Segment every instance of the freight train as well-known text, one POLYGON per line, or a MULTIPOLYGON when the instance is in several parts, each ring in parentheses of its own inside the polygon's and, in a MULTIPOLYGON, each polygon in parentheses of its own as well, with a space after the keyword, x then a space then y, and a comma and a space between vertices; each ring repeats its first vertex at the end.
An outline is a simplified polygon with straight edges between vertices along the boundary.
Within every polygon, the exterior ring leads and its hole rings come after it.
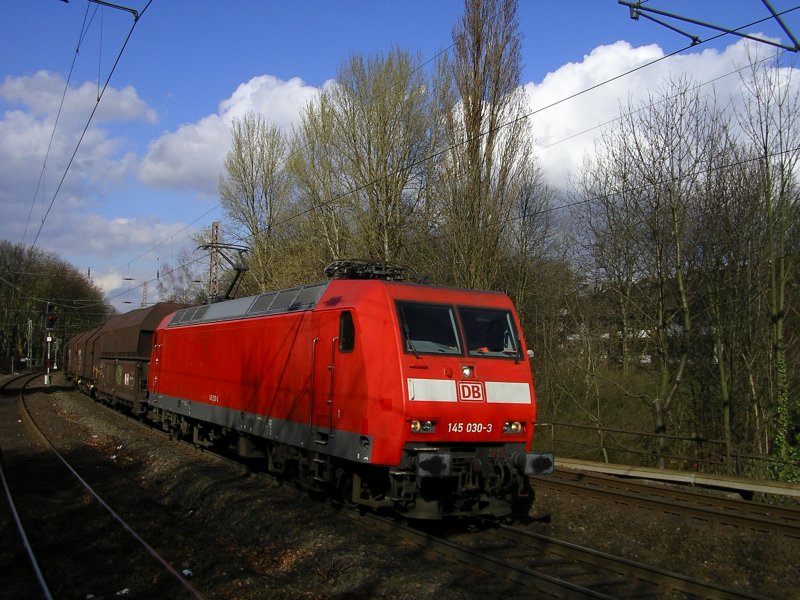
POLYGON ((310 490, 327 492, 349 505, 391 510, 417 520, 479 515, 499 517, 526 515, 534 499, 528 476, 552 472, 553 454, 531 452, 537 412, 531 369, 516 310, 507 295, 405 282, 401 269, 364 261, 337 261, 326 269, 327 281, 201 306, 158 304, 112 318, 105 326, 73 337, 66 346, 66 371, 78 387, 98 399, 123 406, 167 431, 203 446, 225 447, 310 490))

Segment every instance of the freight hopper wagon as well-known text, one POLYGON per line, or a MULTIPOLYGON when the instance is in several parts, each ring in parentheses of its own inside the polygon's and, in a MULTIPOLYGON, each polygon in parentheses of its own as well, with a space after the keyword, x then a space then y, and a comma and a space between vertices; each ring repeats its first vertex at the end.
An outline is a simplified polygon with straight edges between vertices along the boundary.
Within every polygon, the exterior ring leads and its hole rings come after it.
POLYGON ((527 476, 552 470, 553 455, 531 453, 536 411, 531 371, 516 312, 507 295, 405 283, 376 277, 367 265, 334 264, 331 281, 178 311, 164 319, 155 332, 149 379, 151 416, 166 429, 190 436, 198 444, 226 443, 244 457, 261 458, 270 469, 311 489, 339 493, 344 502, 399 511, 414 519, 477 514, 499 516, 527 512, 533 499, 527 476))
POLYGON ((73 381, 76 386, 86 394, 90 394, 94 383, 93 364, 94 342, 101 328, 95 328, 83 332, 74 336, 66 342, 64 354, 64 371, 67 379, 73 381))
POLYGON ((158 303, 152 306, 134 310, 112 317, 104 326, 78 334, 67 342, 65 349, 66 376, 73 380, 78 388, 98 400, 123 407, 135 414, 144 414, 147 406, 147 383, 153 332, 164 316, 188 305, 176 303, 158 303))

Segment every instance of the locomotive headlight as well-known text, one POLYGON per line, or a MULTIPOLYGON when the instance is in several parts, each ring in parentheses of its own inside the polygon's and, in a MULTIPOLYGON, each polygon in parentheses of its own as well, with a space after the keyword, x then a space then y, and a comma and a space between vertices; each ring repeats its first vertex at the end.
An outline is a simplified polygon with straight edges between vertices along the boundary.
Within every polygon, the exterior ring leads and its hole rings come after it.
POLYGON ((523 426, 521 422, 516 421, 514 422, 505 422, 503 428, 503 432, 507 434, 518 434, 523 432, 523 426))
POLYGON ((462 373, 464 378, 469 378, 473 375, 472 367, 468 365, 463 365, 462 368, 462 373))
POLYGON ((435 426, 433 421, 429 420, 412 420, 410 424, 410 429, 412 433, 431 433, 435 430, 435 426))

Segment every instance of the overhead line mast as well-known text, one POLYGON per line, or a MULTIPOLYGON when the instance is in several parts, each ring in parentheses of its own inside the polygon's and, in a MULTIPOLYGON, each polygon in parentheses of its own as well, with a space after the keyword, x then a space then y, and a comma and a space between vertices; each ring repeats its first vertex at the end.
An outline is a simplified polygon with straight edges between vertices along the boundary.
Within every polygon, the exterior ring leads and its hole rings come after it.
POLYGON ((211 242, 197 246, 210 251, 209 292, 209 303, 233 299, 237 289, 248 268, 245 257, 250 248, 246 246, 221 243, 219 239, 219 221, 214 221, 212 225, 211 242), (219 276, 220 256, 236 272, 224 296, 220 298, 219 289, 219 276), (237 257, 232 256, 233 252, 237 253, 237 257))
POLYGON ((138 11, 132 8, 126 7, 121 5, 117 5, 103 0, 88 0, 89 2, 115 9, 122 10, 128 12, 132 14, 135 22, 139 19, 140 15, 138 11))
POLYGON ((649 15, 650 13, 711 29, 777 47, 792 52, 800 52, 800 43, 788 27, 767 0, 761 0, 776 21, 795 45, 790 46, 759 37, 744 33, 736 29, 730 29, 643 5, 641 0, 632 1, 618 0, 618 4, 629 7, 631 19, 637 20, 642 17, 654 22, 691 39, 693 46, 703 41, 697 36, 685 32, 671 24, 649 15))

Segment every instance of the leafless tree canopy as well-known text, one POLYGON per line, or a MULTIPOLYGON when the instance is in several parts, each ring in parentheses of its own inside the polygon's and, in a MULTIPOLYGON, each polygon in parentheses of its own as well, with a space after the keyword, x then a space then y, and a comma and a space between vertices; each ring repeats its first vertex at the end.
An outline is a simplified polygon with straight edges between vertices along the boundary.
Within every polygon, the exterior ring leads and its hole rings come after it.
POLYGON ((299 283, 314 279, 329 260, 351 256, 408 263, 435 283, 508 291, 516 301, 530 346, 535 350, 540 413, 544 419, 581 428, 566 431, 577 452, 596 452, 598 458, 667 466, 701 460, 716 469, 746 468, 763 476, 800 478, 796 307, 798 255, 798 86, 787 80, 788 70, 756 62, 742 82, 744 100, 738 113, 694 81, 674 76, 640 103, 625 106, 574 177, 569 210, 558 209, 564 199, 550 185, 534 157, 526 102, 520 82, 520 43, 516 0, 466 0, 463 15, 453 28, 453 48, 430 66, 399 47, 375 56, 351 56, 341 65, 335 82, 304 109, 298 127, 286 141, 261 117, 251 116, 237 124, 221 190, 234 236, 253 245, 257 286, 299 283), (651 436, 616 442, 605 432, 615 429, 649 432, 651 436), (742 463, 742 456, 777 458, 772 465, 752 459, 742 463))

